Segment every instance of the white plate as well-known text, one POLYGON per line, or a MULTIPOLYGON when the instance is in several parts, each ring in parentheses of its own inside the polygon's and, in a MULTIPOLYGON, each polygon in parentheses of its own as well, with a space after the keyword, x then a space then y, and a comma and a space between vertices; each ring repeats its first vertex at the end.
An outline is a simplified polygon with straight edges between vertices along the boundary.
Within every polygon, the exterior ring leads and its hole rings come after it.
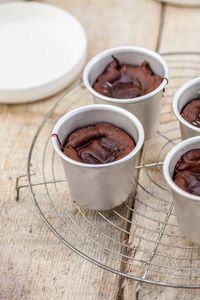
POLYGON ((200 0, 158 0, 156 1, 163 2, 170 4, 182 6, 200 6, 200 0))
POLYGON ((0 4, 0 102, 11 103, 32 101, 47 97, 59 91, 71 83, 83 68, 86 58, 86 52, 87 44, 85 32, 80 24, 75 18, 65 11, 50 5, 32 2, 27 3, 23 2, 13 2, 15 3, 4 4, 0 4))

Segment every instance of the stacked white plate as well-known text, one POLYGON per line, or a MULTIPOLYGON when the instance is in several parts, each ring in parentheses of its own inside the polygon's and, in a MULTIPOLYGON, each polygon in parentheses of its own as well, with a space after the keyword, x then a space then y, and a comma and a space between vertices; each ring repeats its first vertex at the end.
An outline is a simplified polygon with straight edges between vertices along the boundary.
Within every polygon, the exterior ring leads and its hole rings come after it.
POLYGON ((86 54, 87 44, 85 32, 79 22, 71 15, 65 11, 50 5, 33 2, 12 2, 14 3, 0 4, 0 39, 1 43, 0 50, 0 102, 12 103, 32 101, 47 97, 61 90, 72 82, 78 76, 84 65, 86 58, 86 54))
POLYGON ((184 6, 199 6, 200 4, 200 0, 156 0, 160 2, 164 2, 170 4, 184 6))

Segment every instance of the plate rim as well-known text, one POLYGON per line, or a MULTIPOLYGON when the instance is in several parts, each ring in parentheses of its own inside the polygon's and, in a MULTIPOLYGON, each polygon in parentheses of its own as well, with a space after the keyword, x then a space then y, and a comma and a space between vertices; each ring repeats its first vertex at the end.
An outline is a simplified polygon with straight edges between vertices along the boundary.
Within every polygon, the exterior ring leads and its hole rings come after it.
POLYGON ((180 2, 176 0, 155 0, 158 2, 165 3, 169 5, 179 6, 186 7, 195 7, 200 6, 200 1, 198 1, 198 0, 193 2, 189 1, 190 0, 183 1, 183 3, 180 2), (197 1, 199 2, 197 4, 197 1))

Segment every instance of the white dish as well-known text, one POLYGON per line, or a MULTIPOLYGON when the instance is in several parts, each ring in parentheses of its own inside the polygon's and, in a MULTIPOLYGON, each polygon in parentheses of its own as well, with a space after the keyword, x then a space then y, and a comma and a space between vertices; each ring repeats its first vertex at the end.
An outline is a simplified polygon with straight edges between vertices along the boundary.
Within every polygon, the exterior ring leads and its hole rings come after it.
POLYGON ((174 5, 185 6, 199 6, 200 4, 200 0, 158 0, 156 1, 163 2, 174 5))
POLYGON ((0 38, 1 42, 0 51, 0 102, 11 103, 32 101, 47 97, 61 90, 73 81, 83 68, 86 58, 87 41, 85 33, 82 27, 76 19, 71 15, 63 10, 50 5, 33 2, 16 2, 0 5, 0 38))

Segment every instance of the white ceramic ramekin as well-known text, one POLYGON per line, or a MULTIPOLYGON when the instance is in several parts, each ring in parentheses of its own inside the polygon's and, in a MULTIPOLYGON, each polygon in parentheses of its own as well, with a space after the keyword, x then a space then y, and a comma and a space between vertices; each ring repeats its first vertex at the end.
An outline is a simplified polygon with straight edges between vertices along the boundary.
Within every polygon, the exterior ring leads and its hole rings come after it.
POLYGON ((160 120, 160 116, 161 102, 163 91, 168 81, 169 73, 168 67, 164 59, 158 54, 150 50, 144 48, 134 47, 119 47, 104 51, 96 56, 89 62, 85 68, 83 75, 83 80, 86 87, 91 93, 93 96, 95 103, 99 104, 109 104, 121 107, 129 111, 139 118, 144 128, 145 132, 145 138, 147 139, 151 138, 158 129, 160 120), (95 91, 92 87, 98 76, 103 72, 105 68, 112 60, 112 54, 122 63, 132 64, 135 65, 139 65, 146 60, 148 61, 154 73, 159 75, 165 78, 159 86, 153 91, 143 96, 130 99, 117 99, 104 96, 95 91))
POLYGON ((200 134, 200 128, 198 128, 187 122, 180 114, 182 110, 189 101, 194 99, 198 97, 200 100, 200 77, 191 80, 187 82, 179 88, 175 94, 173 101, 173 109, 176 116, 178 120, 180 125, 181 135, 183 140, 194 136, 199 136, 200 134))
POLYGON ((107 105, 88 105, 74 110, 68 113, 58 120, 53 129, 52 134, 52 140, 53 146, 62 161, 72 198, 74 200, 81 206, 84 208, 95 210, 109 210, 119 205, 124 202, 132 191, 134 180, 133 172, 137 154, 138 154, 142 147, 144 140, 144 130, 139 120, 132 114, 127 111, 120 108, 107 105), (76 161, 69 158, 61 151, 59 142, 55 134, 59 137, 61 144, 63 144, 67 136, 74 131, 82 127, 102 122, 107 122, 122 129, 130 135, 134 140, 136 144, 135 148, 128 155, 117 161, 105 164, 87 164, 76 161))
POLYGON ((183 154, 193 149, 200 149, 200 137, 194 137, 181 142, 170 150, 165 159, 163 169, 165 179, 171 190, 175 207, 176 214, 179 227, 183 235, 192 241, 200 244, 200 197, 186 192, 176 185, 172 178, 173 178, 174 170, 176 164, 183 154))

